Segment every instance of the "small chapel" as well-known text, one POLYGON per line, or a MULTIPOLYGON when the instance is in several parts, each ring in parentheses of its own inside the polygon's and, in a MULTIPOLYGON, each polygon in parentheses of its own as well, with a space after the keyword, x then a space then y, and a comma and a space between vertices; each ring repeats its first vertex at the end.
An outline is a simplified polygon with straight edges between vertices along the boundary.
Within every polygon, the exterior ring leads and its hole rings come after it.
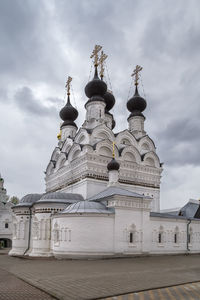
POLYGON ((130 114, 124 127, 120 132, 114 132, 115 121, 112 109, 115 104, 115 98, 104 80, 104 69, 107 56, 100 45, 96 45, 91 56, 93 63, 94 78, 85 85, 85 94, 87 98, 85 105, 86 114, 83 125, 78 129, 76 122, 78 111, 71 103, 70 92, 72 78, 68 77, 66 85, 67 98, 66 105, 59 111, 62 122, 58 136, 58 142, 52 154, 45 173, 46 191, 42 194, 36 193, 25 195, 17 205, 13 206, 13 229, 12 248, 8 255, 19 256, 53 256, 57 258, 87 258, 118 257, 136 255, 194 253, 200 253, 200 209, 199 202, 191 199, 182 209, 165 212, 160 212, 160 184, 163 168, 156 151, 156 146, 145 130, 144 125, 145 119, 144 112, 148 102, 139 93, 139 81, 142 68, 138 64, 132 74, 134 81, 134 93, 121 110, 128 110, 130 114))

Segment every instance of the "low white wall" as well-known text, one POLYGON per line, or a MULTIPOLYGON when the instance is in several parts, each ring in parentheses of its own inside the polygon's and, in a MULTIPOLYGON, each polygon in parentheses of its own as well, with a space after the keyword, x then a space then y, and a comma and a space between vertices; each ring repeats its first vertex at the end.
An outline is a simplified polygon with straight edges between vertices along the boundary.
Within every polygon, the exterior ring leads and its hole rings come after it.
MULTIPOLYGON (((151 248, 150 253, 155 254, 171 254, 186 253, 188 252, 187 247, 187 226, 188 220, 162 218, 156 217, 150 217, 151 233, 151 248), (162 233, 161 242, 159 242, 159 233, 162 233), (174 236, 176 232, 177 236, 176 241, 174 236)), ((200 222, 193 220, 189 226, 190 239, 189 248, 189 252, 192 253, 200 252, 200 222)))
POLYGON ((24 255, 24 254, 28 247, 29 226, 30 215, 29 208, 19 208, 14 210, 19 214, 13 217, 13 231, 12 244, 12 248, 9 253, 9 255, 24 255))
POLYGON ((113 216, 109 215, 87 214, 74 214, 72 215, 65 215, 53 218, 52 223, 52 242, 53 254, 56 256, 83 256, 108 255, 113 254, 113 228, 114 220, 113 216))
POLYGON ((34 206, 35 213, 32 217, 31 230, 31 243, 30 256, 52 256, 51 241, 51 215, 58 212, 62 211, 67 205, 68 204, 60 203, 36 203, 34 206))

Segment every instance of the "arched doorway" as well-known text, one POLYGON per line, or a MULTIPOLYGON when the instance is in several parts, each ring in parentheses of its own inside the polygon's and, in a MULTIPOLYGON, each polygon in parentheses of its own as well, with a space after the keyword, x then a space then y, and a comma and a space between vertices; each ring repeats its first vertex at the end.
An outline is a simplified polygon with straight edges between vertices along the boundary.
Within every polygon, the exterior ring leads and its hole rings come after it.
POLYGON ((12 246, 12 240, 7 238, 0 238, 0 249, 4 248, 2 249, 7 248, 11 248, 12 246))

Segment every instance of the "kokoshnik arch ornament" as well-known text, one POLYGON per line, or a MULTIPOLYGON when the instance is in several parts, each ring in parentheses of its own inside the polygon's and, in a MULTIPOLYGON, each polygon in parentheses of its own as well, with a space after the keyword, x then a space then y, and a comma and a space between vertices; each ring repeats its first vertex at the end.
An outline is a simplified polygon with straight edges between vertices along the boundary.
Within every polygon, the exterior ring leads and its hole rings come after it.
POLYGON ((86 111, 86 117, 82 126, 78 129, 75 121, 78 116, 78 111, 71 105, 70 98, 70 89, 72 77, 68 77, 65 87, 67 91, 67 104, 60 110, 60 117, 64 121, 61 125, 61 131, 59 135, 59 142, 53 153, 49 164, 46 171, 46 191, 72 191, 81 192, 85 198, 90 197, 95 191, 100 191, 106 186, 108 179, 107 164, 112 156, 112 149, 113 141, 115 144, 115 157, 112 158, 117 160, 120 166, 119 175, 119 183, 137 192, 153 197, 152 205, 152 209, 157 211, 159 210, 160 178, 162 170, 154 143, 144 130, 144 123, 145 119, 143 112, 146 107, 146 100, 140 96, 138 91, 139 77, 142 67, 137 65, 132 74, 135 84, 135 94, 127 101, 127 107, 130 112, 128 119, 128 128, 116 133, 113 132, 115 125, 114 117, 111 111, 115 104, 115 98, 112 92, 108 90, 106 82, 104 82, 105 74, 105 63, 108 57, 105 53, 100 45, 95 45, 90 57, 94 66, 94 78, 86 84, 85 93, 88 99, 85 105, 86 111), (154 175, 152 175, 152 169, 149 168, 154 168, 154 175), (100 72, 100 79, 98 73, 98 68, 100 72))

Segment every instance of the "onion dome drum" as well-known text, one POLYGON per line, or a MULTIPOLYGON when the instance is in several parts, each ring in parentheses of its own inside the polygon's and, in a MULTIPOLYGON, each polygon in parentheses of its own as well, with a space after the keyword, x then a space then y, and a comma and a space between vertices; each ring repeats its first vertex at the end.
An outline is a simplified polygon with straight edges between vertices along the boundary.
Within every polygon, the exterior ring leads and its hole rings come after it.
POLYGON ((78 116, 78 111, 72 106, 70 102, 70 98, 68 94, 68 97, 67 104, 61 109, 60 114, 61 119, 64 121, 62 125, 60 126, 62 127, 67 125, 71 125, 77 127, 75 123, 74 122, 78 116))
POLYGON ((120 164, 114 159, 116 158, 112 158, 112 160, 108 163, 107 167, 108 171, 117 170, 118 171, 120 167, 120 164))
POLYGON ((143 116, 142 112, 144 111, 147 105, 146 102, 146 100, 140 96, 138 92, 137 86, 136 84, 135 92, 134 96, 128 100, 127 104, 127 108, 131 113, 132 114, 128 117, 135 116, 143 116))

